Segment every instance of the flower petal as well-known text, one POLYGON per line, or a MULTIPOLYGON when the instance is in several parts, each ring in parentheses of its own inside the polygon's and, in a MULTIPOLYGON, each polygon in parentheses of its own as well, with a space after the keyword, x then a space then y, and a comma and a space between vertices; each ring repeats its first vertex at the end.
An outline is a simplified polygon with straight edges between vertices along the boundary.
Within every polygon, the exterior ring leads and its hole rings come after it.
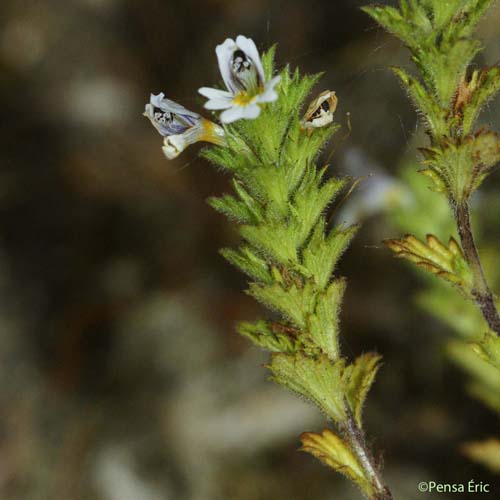
POLYGON ((261 109, 256 103, 253 103, 243 108, 243 118, 248 119, 254 119, 258 117, 260 115, 261 109))
POLYGON ((229 92, 218 89, 216 89, 205 87, 203 87, 198 90, 198 92, 209 99, 204 106, 207 109, 215 110, 222 109, 226 109, 231 106, 231 102, 234 96, 229 92))
POLYGON ((230 100, 226 101, 227 100, 217 100, 213 99, 215 100, 210 100, 205 103, 204 108, 210 110, 222 110, 230 108, 232 105, 230 100))
POLYGON ((251 104, 247 106, 234 106, 228 109, 221 114, 220 117, 221 122, 226 123, 231 123, 237 120, 242 119, 254 119, 258 117, 260 113, 260 107, 256 104, 251 104))
POLYGON ((243 113, 244 108, 240 107, 232 107, 221 113, 220 118, 221 122, 224 123, 231 123, 240 119, 244 118, 244 111, 243 113))
POLYGON ((234 94, 237 90, 232 81, 231 70, 231 60, 234 52, 237 48, 236 44, 233 39, 227 38, 224 42, 216 47, 216 53, 218 61, 220 72, 227 89, 234 94))
MULTIPOLYGON (((217 89, 207 89, 211 91, 209 100, 205 103, 204 107, 211 110, 226 109, 232 106, 233 96, 229 92, 221 91, 217 91, 217 89)), ((203 88, 199 90, 201 94, 207 96, 207 93, 201 92, 203 89, 203 91, 207 88, 203 88)))
POLYGON ((258 96, 258 102, 272 102, 277 100, 278 96, 274 88, 276 84, 280 81, 281 77, 278 75, 273 78, 265 84, 264 92, 258 96))
POLYGON ((206 87, 201 87, 198 91, 200 94, 209 99, 223 99, 221 98, 228 99, 232 99, 234 95, 229 92, 223 90, 206 87))
POLYGON ((164 137, 175 134, 181 133, 187 129, 190 125, 183 122, 177 119, 177 115, 171 115, 171 119, 167 119, 161 120, 158 115, 162 115, 166 116, 171 112, 160 110, 160 114, 155 112, 156 107, 153 104, 147 103, 143 115, 149 119, 151 123, 162 136, 164 137))
POLYGON ((236 39, 236 46, 240 49, 251 59, 254 64, 260 78, 261 83, 265 81, 265 77, 263 68, 260 56, 256 46, 253 40, 242 35, 238 35, 236 39))
POLYGON ((157 95, 151 94, 149 103, 145 107, 144 115, 148 118, 161 135, 165 137, 170 135, 174 135, 182 133, 189 128, 195 126, 201 119, 200 115, 187 109, 181 105, 175 102, 165 98, 164 92, 157 95))
POLYGON ((150 99, 150 103, 154 106, 165 111, 179 115, 183 117, 191 117, 196 120, 200 118, 200 115, 187 109, 183 106, 177 103, 166 98, 163 92, 162 92, 157 95, 151 94, 150 99))
POLYGON ((162 150, 165 156, 170 160, 175 158, 185 149, 186 145, 183 139, 182 135, 174 135, 165 138, 163 145, 162 150))
POLYGON ((150 103, 154 106, 160 108, 161 108, 163 99, 165 98, 165 96, 163 92, 161 92, 157 95, 151 93, 150 96, 150 103))

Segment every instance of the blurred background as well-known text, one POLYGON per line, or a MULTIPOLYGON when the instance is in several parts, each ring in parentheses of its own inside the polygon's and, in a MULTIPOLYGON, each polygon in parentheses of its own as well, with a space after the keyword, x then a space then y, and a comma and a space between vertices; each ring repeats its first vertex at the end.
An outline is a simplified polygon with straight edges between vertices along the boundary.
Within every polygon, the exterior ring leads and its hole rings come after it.
MULTIPOLYGON (((162 155, 161 138, 141 114, 151 92, 163 92, 192 110, 203 112, 197 89, 220 80, 213 48, 227 37, 244 34, 253 38, 261 50, 277 42, 277 63, 298 66, 305 72, 326 71, 318 90, 335 89, 339 98, 338 119, 345 127, 325 155, 335 148, 331 170, 333 175, 371 176, 336 214, 339 221, 363 220, 363 229, 344 258, 340 271, 349 281, 343 312, 343 349, 349 357, 374 349, 384 356, 384 364, 366 407, 366 429, 376 449, 382 451, 386 478, 398 500, 424 498, 416 486, 419 481, 460 482, 472 479, 498 485, 492 499, 500 495, 500 478, 461 454, 462 443, 498 434, 498 416, 465 392, 466 376, 447 359, 443 346, 452 335, 449 328, 418 307, 414 295, 426 284, 410 267, 392 257, 379 241, 403 233, 404 207, 416 206, 406 178, 415 168, 416 147, 425 141, 414 111, 387 65, 409 65, 407 52, 360 11, 361 0, 204 0, 1 0, 0 13, 0 496, 1 500, 248 500, 359 499, 359 493, 346 481, 298 450, 301 431, 323 429, 324 418, 314 409, 266 380, 265 356, 233 331, 237 320, 253 320, 266 313, 243 293, 246 279, 219 257, 218 249, 238 241, 233 227, 205 204, 206 197, 227 191, 229 179, 198 158, 196 145, 170 163, 162 155), (352 133, 345 131, 349 111, 352 133)), ((500 252, 500 176, 492 175, 475 204, 483 216, 482 234, 500 252)), ((491 10, 479 29, 486 48, 478 62, 492 64, 500 59, 500 8, 491 10)), ((422 223, 450 225, 446 209, 438 216, 426 202, 416 209, 422 223)), ((499 98, 484 112, 484 121, 500 128, 499 98)))

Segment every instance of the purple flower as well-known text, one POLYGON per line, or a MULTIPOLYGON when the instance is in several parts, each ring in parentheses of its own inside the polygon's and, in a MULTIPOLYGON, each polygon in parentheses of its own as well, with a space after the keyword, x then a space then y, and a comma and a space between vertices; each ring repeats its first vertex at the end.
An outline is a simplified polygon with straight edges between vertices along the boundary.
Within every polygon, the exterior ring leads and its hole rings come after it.
POLYGON ((204 141, 219 144, 223 144, 224 131, 221 127, 193 112, 188 110, 179 104, 166 98, 163 93, 157 95, 151 94, 150 101, 145 107, 144 115, 150 120, 152 124, 164 138, 163 152, 168 159, 176 158, 187 146, 199 141, 204 141))

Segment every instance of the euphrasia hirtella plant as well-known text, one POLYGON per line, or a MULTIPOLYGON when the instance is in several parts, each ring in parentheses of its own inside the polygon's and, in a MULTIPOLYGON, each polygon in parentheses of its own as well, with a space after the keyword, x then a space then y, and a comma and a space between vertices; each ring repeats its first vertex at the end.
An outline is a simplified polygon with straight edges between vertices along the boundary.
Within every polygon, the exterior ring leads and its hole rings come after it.
POLYGON ((356 231, 356 227, 330 227, 325 211, 348 181, 326 176, 327 166, 319 168, 314 162, 320 150, 339 127, 332 123, 337 101, 334 91, 324 91, 310 103, 302 117, 299 112, 319 76, 303 76, 286 68, 273 77, 273 48, 261 58, 253 40, 239 35, 236 40, 228 39, 216 48, 220 72, 227 90, 202 87, 199 92, 208 99, 204 108, 223 111, 219 114, 220 125, 206 119, 165 98, 164 94, 152 95, 145 114, 164 138, 163 150, 167 158, 174 158, 188 145, 197 141, 206 141, 216 145, 201 152, 203 156, 232 175, 233 193, 208 200, 212 206, 237 224, 242 241, 238 249, 222 249, 223 256, 250 277, 248 293, 275 313, 271 319, 241 323, 238 328, 240 333, 272 354, 268 365, 273 380, 314 403, 336 426, 337 432, 327 429, 320 434, 309 432, 301 436, 303 449, 346 476, 359 486, 367 498, 381 500, 393 498, 380 479, 379 467, 365 443, 361 413, 366 396, 379 367, 380 357, 374 353, 366 353, 350 363, 341 355, 339 343, 339 313, 346 280, 334 276, 335 265, 356 231))
POLYGON ((472 60, 481 50, 481 44, 473 35, 479 21, 495 0, 401 0, 399 9, 388 6, 366 7, 365 11, 390 32, 400 38, 410 51, 420 75, 418 79, 400 68, 394 68, 394 72, 407 90, 423 119, 430 144, 421 150, 424 168, 420 171, 432 181, 432 188, 448 200, 456 224, 460 245, 451 235, 448 243, 442 243, 434 235, 428 235, 424 243, 411 234, 400 240, 390 240, 386 243, 397 255, 411 260, 419 266, 456 286, 464 296, 476 304, 485 321, 477 335, 481 340, 469 344, 472 350, 497 370, 496 391, 500 389, 500 318, 495 297, 485 276, 471 227, 470 198, 500 160, 500 136, 484 126, 478 127, 477 122, 481 110, 500 89, 500 65, 484 68, 471 67, 472 60))
MULTIPOLYGON (((420 172, 431 179, 432 189, 447 198, 457 230, 460 244, 451 234, 446 244, 430 233, 423 242, 413 235, 387 241, 387 245, 399 256, 410 260, 420 267, 455 286, 461 294, 475 304, 484 321, 467 314, 464 307, 459 305, 463 322, 467 322, 475 332, 468 333, 466 340, 451 343, 449 351, 452 357, 471 374, 470 391, 500 413, 500 318, 495 297, 486 278, 471 227, 470 198, 500 160, 500 136, 484 126, 478 128, 477 121, 481 110, 500 89, 500 65, 483 68, 470 64, 481 49, 481 43, 473 37, 477 24, 495 0, 400 0, 400 8, 377 6, 365 8, 366 12, 385 28, 399 38, 409 49, 420 76, 416 78, 400 68, 394 68, 395 73, 409 93, 423 120, 431 144, 421 149, 423 168, 420 172)), ((499 470, 500 440, 493 439, 475 444, 471 455, 499 470)), ((461 320, 449 317, 458 315, 450 292, 446 301, 434 292, 431 309, 449 324, 457 326, 461 320)))

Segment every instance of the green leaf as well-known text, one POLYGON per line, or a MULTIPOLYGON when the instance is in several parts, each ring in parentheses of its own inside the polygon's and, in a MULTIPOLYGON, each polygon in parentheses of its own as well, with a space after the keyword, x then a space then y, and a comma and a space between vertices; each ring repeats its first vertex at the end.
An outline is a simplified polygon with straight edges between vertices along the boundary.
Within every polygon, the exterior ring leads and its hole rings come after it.
POLYGON ((367 353, 357 357, 353 364, 347 367, 344 374, 344 378, 347 389, 347 399, 359 427, 362 428, 362 409, 368 393, 374 381, 376 375, 380 366, 381 356, 375 353, 367 353))
POLYGON ((366 6, 361 9, 369 15, 379 24, 387 30, 402 40, 407 46, 411 47, 418 43, 418 38, 416 37, 411 25, 407 23, 399 11, 393 7, 389 6, 366 6))
POLYGON ((262 64, 267 81, 273 77, 274 69, 274 63, 276 48, 276 44, 275 44, 262 54, 261 58, 262 64))
POLYGON ((299 111, 303 102, 309 93, 312 87, 318 80, 320 75, 306 76, 302 77, 297 70, 291 76, 288 67, 280 73, 281 79, 276 88, 278 95, 278 100, 263 107, 260 116, 254 120, 239 120, 231 126, 231 131, 236 132, 254 153, 255 157, 259 159, 260 163, 265 166, 278 166, 285 143, 288 139, 288 132, 295 122, 299 122, 299 111))
POLYGON ((269 267, 267 261, 263 259, 248 246, 242 246, 236 250, 228 248, 222 249, 220 252, 224 258, 236 267, 252 278, 260 282, 267 283, 271 283, 273 279, 269 271, 269 267))
POLYGON ((250 195, 244 187, 241 181, 233 179, 232 184, 235 191, 239 199, 227 194, 220 197, 213 197, 209 198, 208 202, 215 210, 240 223, 251 224, 255 224, 261 222, 263 218, 261 207, 259 203, 250 195))
POLYGON ((271 363, 268 367, 273 373, 272 380, 305 397, 315 404, 329 417, 339 423, 346 419, 343 399, 344 395, 344 388, 342 380, 342 375, 344 368, 344 361, 340 360, 333 364, 324 354, 316 359, 308 357, 300 352, 293 355, 283 354, 272 354, 271 363))
POLYGON ((247 181, 247 185, 253 196, 266 206, 266 218, 269 220, 281 221, 286 219, 289 212, 289 200, 290 196, 289 183, 284 171, 273 166, 265 165, 260 167, 256 166, 252 172, 252 178, 247 181))
POLYGON ((296 247, 300 248, 308 237, 319 218, 328 205, 345 185, 346 179, 330 179, 320 187, 321 173, 312 172, 304 178, 302 185, 298 190, 294 197, 293 204, 290 204, 290 209, 292 216, 290 224, 296 240, 296 247))
POLYGON ((446 135, 448 128, 446 117, 446 113, 435 100, 434 96, 428 92, 418 80, 411 76, 402 69, 397 67, 391 68, 407 90, 418 111, 422 116, 429 131, 434 137, 442 137, 446 135))
POLYGON ((425 1, 410 0, 409 2, 403 1, 401 3, 402 8, 401 9, 404 14, 405 22, 412 25, 414 32, 422 35, 423 36, 431 32, 432 28, 433 28, 431 19, 432 13, 425 1))
POLYGON ((441 30, 449 24, 452 19, 463 6, 464 0, 448 0, 446 1, 432 1, 431 4, 433 11, 433 23, 435 28, 441 30))
POLYGON ((443 181, 447 188, 447 192, 452 203, 467 202, 474 191, 478 189, 482 182, 500 160, 500 137, 496 133, 484 129, 458 140, 447 138, 443 140, 439 146, 425 149, 426 158, 423 163, 431 168, 443 181))
POLYGON ((302 76, 297 68, 292 75, 287 67, 281 74, 282 78, 280 90, 282 94, 281 100, 279 102, 280 112, 289 119, 292 116, 298 119, 301 107, 311 91, 314 85, 319 81, 321 74, 307 75, 302 76))
POLYGON ((309 332, 312 339, 317 346, 333 361, 337 360, 340 356, 338 339, 339 333, 339 316, 341 304, 346 285, 345 279, 338 279, 329 285, 327 290, 319 294, 316 301, 316 307, 313 314, 309 318, 309 332))
POLYGON ((241 236, 251 245, 277 262, 287 266, 297 262, 297 256, 296 237, 292 228, 282 223, 269 223, 256 226, 245 225, 240 228, 241 236))
POLYGON ((252 283, 249 288, 248 293, 260 302, 270 309, 278 311, 298 328, 302 330, 306 327, 307 316, 313 311, 316 301, 317 289, 310 283, 306 283, 305 285, 295 284, 285 287, 279 283, 274 283, 267 285, 252 283))
MULTIPOLYGON (((441 175, 431 168, 421 169, 418 172, 431 180, 433 185, 428 187, 435 192, 448 195, 448 188, 446 183, 441 176, 441 175)), ((421 148, 421 152, 425 152, 425 148, 421 148)))
POLYGON ((454 110, 455 114, 462 115, 462 133, 466 135, 472 132, 474 125, 481 110, 494 96, 500 89, 500 65, 481 70, 475 70, 469 79, 464 79, 460 82, 454 104, 454 110))
POLYGON ((485 177, 490 173, 492 168, 500 162, 500 136, 496 133, 489 131, 483 129, 475 134, 466 137, 462 146, 464 153, 469 156, 469 162, 472 167, 467 173, 470 177, 470 181, 469 191, 471 193, 478 189, 485 177))
POLYGON ((473 286, 473 281, 472 274, 464 257, 461 248, 453 237, 450 238, 447 247, 443 244, 433 235, 427 235, 425 244, 412 235, 408 235, 400 240, 385 240, 384 243, 395 253, 397 257, 405 258, 413 262, 418 266, 428 271, 460 288, 469 297, 473 286))
POLYGON ((220 197, 212 197, 208 199, 208 204, 217 211, 225 215, 230 219, 235 220, 241 223, 246 223, 248 224, 254 222, 252 214, 244 204, 235 199, 235 197, 231 195, 224 195, 220 197))
POLYGON ((310 272, 312 277, 320 289, 324 289, 328 284, 339 260, 359 228, 359 225, 355 225, 344 228, 340 226, 333 229, 328 236, 325 237, 325 219, 321 218, 318 223, 309 242, 302 255, 304 265, 310 272))
POLYGON ((252 167, 253 163, 260 161, 251 149, 246 143, 232 127, 226 126, 225 140, 226 146, 213 146, 209 148, 205 148, 200 152, 200 156, 206 159, 216 166, 222 168, 223 170, 231 172, 241 178, 244 178, 246 174, 252 167))
POLYGON ((426 50, 422 50, 416 62, 425 73, 428 84, 431 84, 440 105, 444 108, 449 108, 456 93, 457 88, 460 81, 463 77, 467 67, 482 48, 480 42, 476 40, 471 40, 461 39, 456 41, 448 47, 442 47, 438 50, 434 45, 430 45, 426 50))
POLYGON ((347 247, 360 226, 354 225, 346 228, 338 227, 332 230, 328 236, 325 236, 325 227, 326 223, 324 218, 320 218, 309 242, 303 252, 303 265, 310 271, 311 275, 320 289, 324 289, 328 284, 340 257, 347 247))
POLYGON ((450 30, 454 30, 456 38, 466 38, 471 36, 475 30, 480 20, 487 10, 491 7, 495 0, 466 0, 463 10, 455 15, 450 25, 450 30))
POLYGON ((278 324, 273 324, 262 320, 255 323, 243 322, 238 325, 238 333, 252 341, 255 345, 272 352, 277 352, 292 354, 297 351, 297 340, 291 337, 286 328, 282 327, 278 324))
POLYGON ((303 130, 299 119, 292 122, 287 134, 287 139, 283 144, 282 153, 280 157, 280 168, 283 168, 286 173, 291 192, 294 191, 294 187, 297 186, 306 168, 311 165, 317 156, 328 141, 339 130, 340 126, 336 123, 323 127, 315 129, 312 133, 308 133, 303 130))

